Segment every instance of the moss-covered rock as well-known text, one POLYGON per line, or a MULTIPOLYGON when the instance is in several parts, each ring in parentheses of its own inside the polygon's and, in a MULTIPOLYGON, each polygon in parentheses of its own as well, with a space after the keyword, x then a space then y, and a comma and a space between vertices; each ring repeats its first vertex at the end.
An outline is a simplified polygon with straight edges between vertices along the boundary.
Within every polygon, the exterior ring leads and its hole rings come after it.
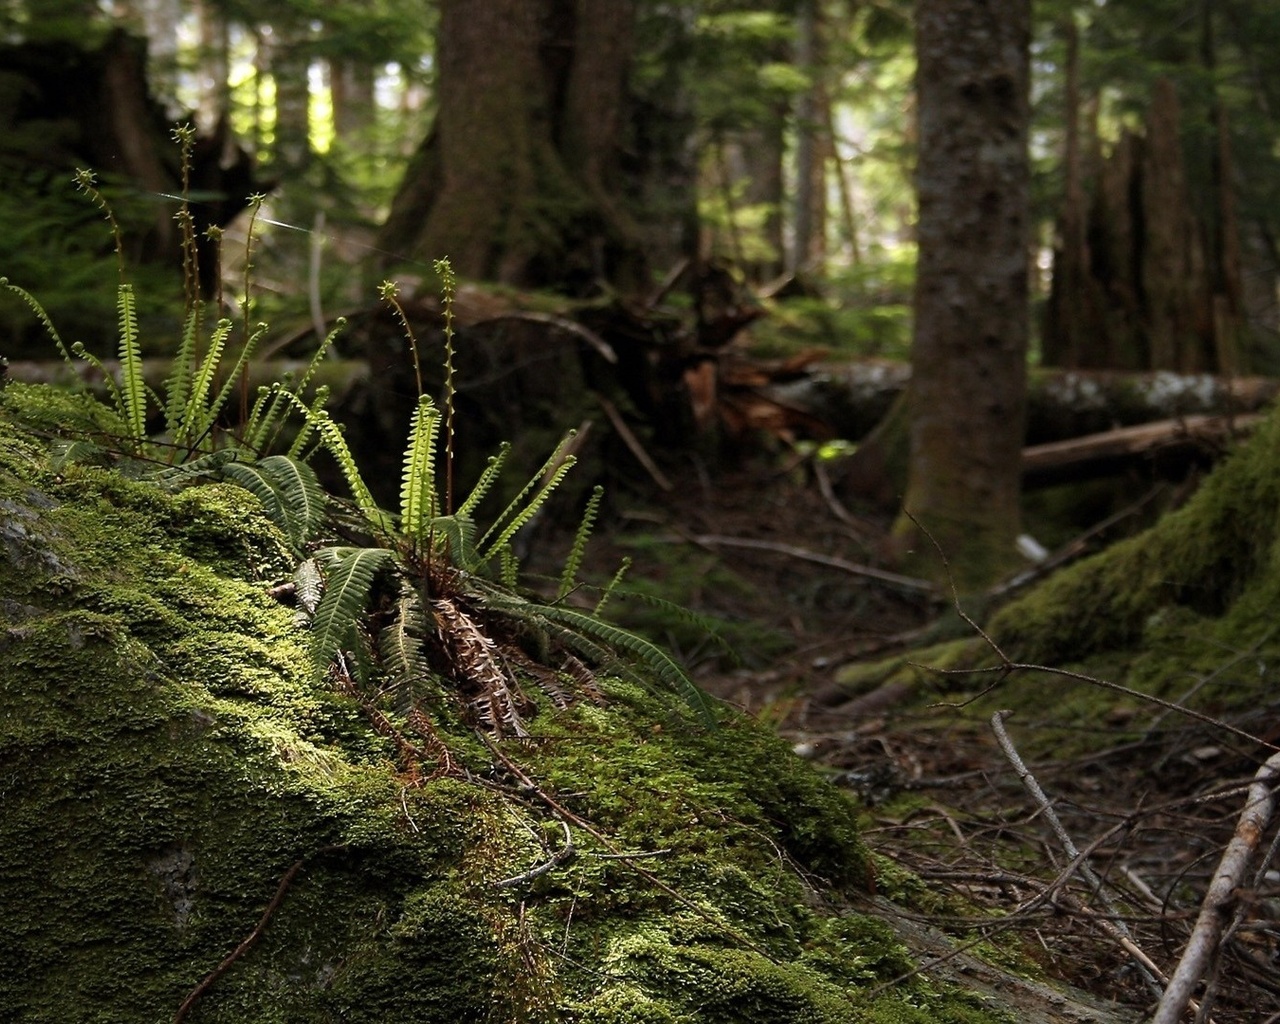
POLYGON ((544 1021, 978 1022, 1000 1019, 970 998, 912 982, 884 986, 911 967, 907 952, 885 927, 847 910, 846 898, 867 888, 869 867, 850 806, 773 736, 738 718, 711 732, 686 724, 670 702, 630 684, 605 682, 610 703, 540 711, 527 742, 501 744, 502 758, 443 715, 439 736, 454 753, 455 771, 425 781, 403 768, 394 745, 358 702, 315 677, 295 615, 268 594, 292 569, 284 544, 244 490, 205 485, 174 496, 102 468, 68 467, 55 474, 44 446, 0 420, 0 935, 0 1019, 30 1023, 171 1021, 199 984, 224 965, 189 1006, 194 1023, 544 1021), (576 855, 536 873, 569 834, 576 855), (535 783, 521 788, 511 763, 535 783))

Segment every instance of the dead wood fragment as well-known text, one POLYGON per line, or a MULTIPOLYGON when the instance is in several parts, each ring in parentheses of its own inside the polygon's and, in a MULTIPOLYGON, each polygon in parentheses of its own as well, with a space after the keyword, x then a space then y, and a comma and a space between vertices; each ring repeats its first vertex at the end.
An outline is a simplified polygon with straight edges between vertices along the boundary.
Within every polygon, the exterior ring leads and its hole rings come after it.
POLYGON ((1217 951, 1223 930, 1237 901, 1237 890, 1243 885, 1244 875, 1253 854, 1272 817, 1276 801, 1276 788, 1280 780, 1280 753, 1275 753, 1256 771, 1234 834, 1223 855, 1204 898, 1199 916, 1183 953, 1150 1024, 1177 1024, 1217 951))

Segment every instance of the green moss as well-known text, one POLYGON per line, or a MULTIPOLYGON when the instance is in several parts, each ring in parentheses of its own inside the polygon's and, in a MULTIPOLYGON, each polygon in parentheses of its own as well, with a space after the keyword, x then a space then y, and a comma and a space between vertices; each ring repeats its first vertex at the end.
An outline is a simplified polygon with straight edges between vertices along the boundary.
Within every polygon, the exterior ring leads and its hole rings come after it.
POLYGON ((504 750, 591 829, 573 826, 576 858, 518 886, 496 886, 542 862, 563 840, 560 823, 536 794, 520 790, 455 715, 441 715, 436 727, 468 774, 413 784, 359 706, 315 678, 293 612, 266 596, 290 566, 279 537, 238 490, 204 486, 174 497, 99 468, 50 472, 43 448, 0 423, 0 583, 6 625, 0 640, 0 919, 7 957, 0 961, 0 1017, 25 1021, 170 1021, 185 997, 254 929, 288 871, 301 864, 258 939, 202 996, 189 1021, 208 1022, 665 1021, 767 1020, 784 1022, 969 1020, 965 998, 912 982, 870 998, 864 991, 901 974, 910 956, 879 927, 840 908, 870 877, 852 806, 772 735, 741 719, 707 733, 683 721, 678 708, 635 685, 606 681, 610 705, 541 710, 530 741, 504 750))

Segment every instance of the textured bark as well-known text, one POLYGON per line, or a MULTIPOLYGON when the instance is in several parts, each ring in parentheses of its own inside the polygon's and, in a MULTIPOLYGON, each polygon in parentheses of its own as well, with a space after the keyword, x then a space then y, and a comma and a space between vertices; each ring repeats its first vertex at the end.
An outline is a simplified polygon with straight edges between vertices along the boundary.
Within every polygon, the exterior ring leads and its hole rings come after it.
POLYGON ((1082 239, 1073 221, 1078 204, 1068 164, 1068 193, 1063 202, 1061 247, 1055 252, 1053 284, 1044 327, 1046 364, 1074 368, 1232 372, 1251 372, 1241 361, 1238 342, 1243 304, 1242 255, 1231 179, 1231 148, 1225 115, 1216 105, 1211 113, 1216 140, 1211 159, 1212 192, 1198 208, 1191 191, 1183 147, 1182 114, 1174 87, 1167 79, 1156 82, 1143 134, 1126 133, 1099 167, 1082 239))
POLYGON ((601 278, 625 286, 639 284, 644 273, 636 227, 625 206, 618 162, 626 127, 627 79, 635 13, 632 0, 497 0, 484 4, 446 0, 440 5, 438 117, 397 195, 379 247, 426 261, 448 255, 459 275, 517 285, 554 285, 582 291, 601 278))
MULTIPOLYGON (((909 410, 910 460, 905 506, 946 554, 956 584, 967 591, 989 582, 1012 563, 1019 525, 1020 455, 1023 432, 1026 352, 1028 331, 1028 219, 1029 215, 1028 106, 1030 6, 1026 0, 921 0, 917 7, 919 138, 919 254, 909 410)), ((896 532, 904 546, 915 548, 916 571, 943 574, 916 525, 903 517, 896 532)))

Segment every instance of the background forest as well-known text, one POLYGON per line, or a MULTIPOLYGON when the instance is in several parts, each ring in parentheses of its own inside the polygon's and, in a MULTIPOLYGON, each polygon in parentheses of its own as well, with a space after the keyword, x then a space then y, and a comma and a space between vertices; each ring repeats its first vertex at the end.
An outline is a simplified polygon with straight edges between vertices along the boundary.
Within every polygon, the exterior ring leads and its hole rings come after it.
MULTIPOLYGON (((1131 954, 1128 926, 1161 966, 1176 962, 1247 783, 1280 736, 1274 677, 1280 486, 1263 411, 1280 387, 1280 8, 1269 0, 437 0, 131 0, 8 0, 0 4, 0 274, 38 297, 62 334, 108 362, 116 351, 119 272, 137 284, 141 348, 158 381, 178 348, 185 306, 205 302, 239 324, 270 323, 245 382, 298 368, 329 337, 337 353, 319 372, 376 499, 390 505, 419 388, 454 393, 454 366, 417 366, 406 335, 440 358, 457 330, 458 478, 469 485, 501 440, 531 473, 572 427, 579 470, 521 540, 526 564, 553 573, 590 485, 607 483, 596 550, 584 570, 604 581, 623 556, 637 561, 618 618, 669 646, 712 693, 752 710, 859 797, 867 842, 973 905, 1018 909, 1039 967, 1136 1011, 1159 1000, 1160 968, 1131 954), (1021 738, 1086 853, 1045 838, 986 727, 990 681, 1024 720, 1021 738), (1122 909, 1085 906, 1103 886, 1094 876, 1055 903, 1079 862, 1093 860, 1122 909), (90 167, 120 227, 117 246, 97 204, 72 177, 90 167), (187 208, 201 236, 194 264, 174 216, 187 208), (460 279, 446 310, 436 260, 444 256, 460 279), (185 165, 172 128, 187 121, 197 134, 185 165)), ((1257 864, 1203 997, 1219 1021, 1280 1020, 1274 862, 1257 864)), ((65 380, 41 321, 19 296, 0 289, 0 345, 12 379, 65 380)), ((326 487, 343 481, 317 459, 326 487)))

